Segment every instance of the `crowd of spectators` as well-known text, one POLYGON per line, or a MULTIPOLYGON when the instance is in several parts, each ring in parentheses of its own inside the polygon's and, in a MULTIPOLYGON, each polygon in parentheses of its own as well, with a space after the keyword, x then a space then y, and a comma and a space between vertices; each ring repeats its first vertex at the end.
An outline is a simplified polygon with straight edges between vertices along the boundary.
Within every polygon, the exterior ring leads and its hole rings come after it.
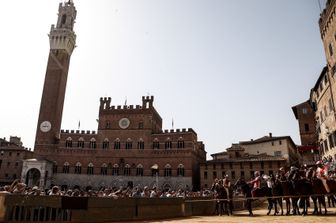
POLYGON ((118 187, 120 188, 112 187, 103 187, 98 190, 89 189, 83 190, 77 187, 70 189, 63 189, 59 186, 53 186, 49 189, 43 189, 36 186, 30 187, 23 183, 19 180, 15 180, 11 185, 1 186, 0 189, 0 193, 16 194, 20 195, 43 196, 60 196, 83 197, 100 197, 113 198, 113 199, 130 197, 137 198, 159 198, 180 197, 184 198, 189 197, 213 197, 214 193, 209 190, 203 190, 196 192, 180 189, 176 190, 168 189, 160 189, 154 186, 155 187, 150 188, 147 186, 142 187, 138 186, 132 188, 130 187, 118 187))

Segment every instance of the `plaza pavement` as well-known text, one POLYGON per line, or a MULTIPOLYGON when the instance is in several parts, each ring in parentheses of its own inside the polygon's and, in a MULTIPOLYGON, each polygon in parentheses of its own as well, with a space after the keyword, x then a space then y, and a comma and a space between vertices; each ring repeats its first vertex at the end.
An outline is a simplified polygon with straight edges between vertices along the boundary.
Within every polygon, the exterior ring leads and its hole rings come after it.
POLYGON ((266 215, 267 211, 265 207, 261 209, 257 209, 253 211, 254 216, 250 217, 247 210, 239 211, 234 212, 234 216, 199 216, 181 219, 177 219, 145 221, 137 222, 138 223, 154 223, 158 222, 163 223, 336 223, 336 208, 328 208, 328 214, 326 215, 315 216, 311 215, 312 210, 310 207, 308 216, 280 216, 266 215))

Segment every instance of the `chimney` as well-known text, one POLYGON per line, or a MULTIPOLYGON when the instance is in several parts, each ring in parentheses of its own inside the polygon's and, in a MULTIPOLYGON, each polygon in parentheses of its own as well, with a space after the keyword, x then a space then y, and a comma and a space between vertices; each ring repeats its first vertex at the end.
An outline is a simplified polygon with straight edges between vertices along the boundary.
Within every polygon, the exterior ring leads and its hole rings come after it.
POLYGON ((272 138, 272 133, 269 133, 269 137, 272 138))

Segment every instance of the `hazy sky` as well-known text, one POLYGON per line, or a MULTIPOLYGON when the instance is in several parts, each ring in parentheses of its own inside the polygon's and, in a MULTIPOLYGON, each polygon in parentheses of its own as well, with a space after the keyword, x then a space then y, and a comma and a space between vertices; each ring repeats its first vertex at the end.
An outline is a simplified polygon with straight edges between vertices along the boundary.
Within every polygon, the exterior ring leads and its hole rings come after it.
MULTIPOLYGON (((113 105, 124 104, 126 96, 128 105, 141 104, 141 97, 149 94, 155 96, 154 105, 163 119, 163 129, 171 129, 172 118, 175 128, 193 128, 198 134, 198 139, 204 141, 208 155, 222 151, 233 143, 244 140, 261 137, 271 132, 276 136, 289 135, 299 145, 298 124, 292 112, 291 107, 308 99, 310 90, 313 86, 322 68, 326 63, 318 26, 319 10, 318 0, 119 0, 74 0, 77 10, 77 20, 74 28, 77 35, 77 47, 72 55, 69 72, 62 124, 62 129, 77 129, 79 119, 83 130, 96 130, 100 97, 111 96, 113 105)), ((49 50, 48 34, 51 25, 56 23, 59 0, 1 1, 0 70, 1 79, 0 92, 1 108, 0 123, 0 137, 20 136, 26 147, 33 147, 40 103, 49 50)))

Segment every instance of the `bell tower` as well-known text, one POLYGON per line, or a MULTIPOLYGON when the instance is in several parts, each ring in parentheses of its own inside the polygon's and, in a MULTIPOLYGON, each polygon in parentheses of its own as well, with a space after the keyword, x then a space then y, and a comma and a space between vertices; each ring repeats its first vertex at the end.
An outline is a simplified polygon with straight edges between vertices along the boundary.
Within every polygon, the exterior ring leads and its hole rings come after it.
POLYGON ((52 24, 49 36, 50 48, 44 84, 36 133, 35 146, 35 152, 40 155, 57 145, 60 137, 60 133, 63 109, 66 87, 70 58, 75 46, 76 40, 76 36, 73 30, 77 12, 72 0, 67 1, 59 4, 58 13, 58 18, 56 26, 52 24))

